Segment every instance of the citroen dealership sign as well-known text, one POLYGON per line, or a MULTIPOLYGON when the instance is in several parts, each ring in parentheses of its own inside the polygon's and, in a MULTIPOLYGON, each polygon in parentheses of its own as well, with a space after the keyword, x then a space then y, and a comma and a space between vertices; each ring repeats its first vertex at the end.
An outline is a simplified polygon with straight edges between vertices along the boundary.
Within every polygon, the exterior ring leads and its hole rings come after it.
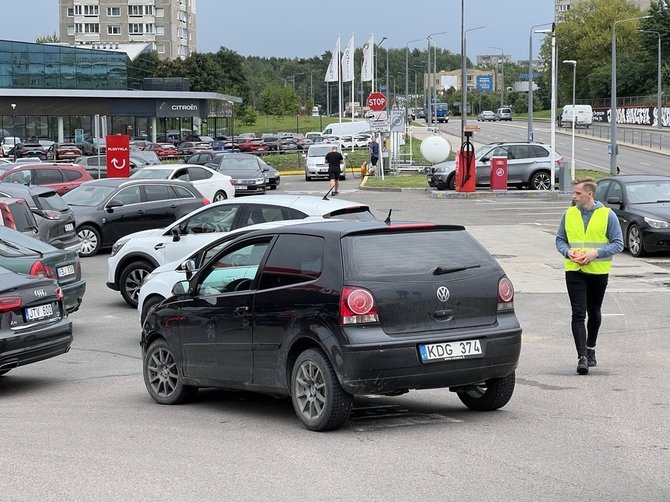
POLYGON ((198 101, 174 100, 160 100, 156 102, 156 117, 191 117, 200 116, 200 107, 198 101))

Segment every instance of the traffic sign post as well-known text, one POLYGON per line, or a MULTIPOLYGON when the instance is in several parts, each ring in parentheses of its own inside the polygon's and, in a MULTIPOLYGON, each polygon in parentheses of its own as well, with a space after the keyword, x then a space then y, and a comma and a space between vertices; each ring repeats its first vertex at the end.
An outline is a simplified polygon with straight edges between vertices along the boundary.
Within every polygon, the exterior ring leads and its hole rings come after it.
POLYGON ((386 106, 386 98, 384 94, 379 92, 374 92, 369 95, 367 100, 367 104, 370 110, 375 111, 380 111, 385 110, 386 106))
POLYGON ((107 178, 119 177, 128 178, 130 175, 129 148, 129 139, 128 135, 108 135, 106 138, 106 156, 107 178))

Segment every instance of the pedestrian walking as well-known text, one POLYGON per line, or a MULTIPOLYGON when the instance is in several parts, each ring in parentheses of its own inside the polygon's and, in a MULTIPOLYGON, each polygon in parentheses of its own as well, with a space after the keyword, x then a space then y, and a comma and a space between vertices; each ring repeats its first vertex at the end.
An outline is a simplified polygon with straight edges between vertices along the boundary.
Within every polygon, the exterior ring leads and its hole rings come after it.
POLYGON ((325 160, 328 165, 328 176, 330 181, 331 191, 331 195, 337 195, 339 192, 339 180, 341 172, 341 166, 344 162, 344 158, 338 150, 338 146, 334 146, 331 151, 325 156, 325 160))
POLYGON ((588 374, 589 368, 597 365, 595 350, 601 321, 601 308, 606 289, 613 256, 623 250, 622 232, 618 219, 612 210, 595 200, 596 184, 592 177, 577 178, 573 183, 573 204, 563 215, 556 236, 556 248, 565 258, 564 264, 566 284, 572 311, 571 328, 578 356, 577 374, 583 375, 588 374))
POLYGON ((370 152, 370 163, 372 167, 371 171, 373 175, 376 173, 376 169, 377 163, 379 159, 379 144, 373 135, 369 144, 370 152))

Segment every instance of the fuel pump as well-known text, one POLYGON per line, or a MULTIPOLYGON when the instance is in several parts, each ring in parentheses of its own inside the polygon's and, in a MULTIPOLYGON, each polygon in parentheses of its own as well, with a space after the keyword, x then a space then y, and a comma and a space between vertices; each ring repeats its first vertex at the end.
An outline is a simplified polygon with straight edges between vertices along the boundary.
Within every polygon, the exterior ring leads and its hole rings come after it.
POLYGON ((465 140, 460 149, 457 160, 455 182, 455 189, 459 192, 475 192, 475 187, 476 176, 475 167, 475 150, 473 145, 470 140, 473 134, 473 130, 464 130, 465 140))

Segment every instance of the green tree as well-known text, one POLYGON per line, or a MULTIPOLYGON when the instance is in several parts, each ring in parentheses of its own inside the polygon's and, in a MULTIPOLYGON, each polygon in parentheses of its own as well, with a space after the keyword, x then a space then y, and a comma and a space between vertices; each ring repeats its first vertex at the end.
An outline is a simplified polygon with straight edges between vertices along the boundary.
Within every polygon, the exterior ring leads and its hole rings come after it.
POLYGON ((56 33, 54 32, 53 34, 42 36, 37 37, 35 42, 39 44, 54 43, 59 43, 60 39, 56 33))

